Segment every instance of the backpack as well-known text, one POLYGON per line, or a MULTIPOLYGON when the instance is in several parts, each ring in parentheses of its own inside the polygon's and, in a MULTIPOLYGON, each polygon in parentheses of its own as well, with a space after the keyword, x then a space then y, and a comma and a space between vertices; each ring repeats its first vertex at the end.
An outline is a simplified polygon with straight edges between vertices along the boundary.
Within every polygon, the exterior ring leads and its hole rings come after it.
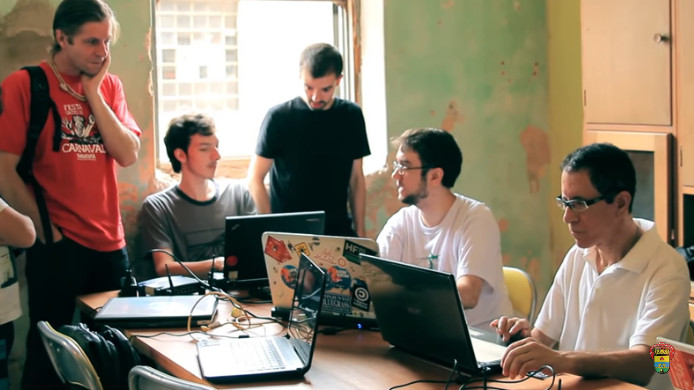
POLYGON ((27 134, 27 139, 25 148, 16 169, 21 179, 32 185, 36 199, 47 244, 53 243, 52 230, 44 228, 50 226, 50 221, 42 188, 33 175, 32 168, 37 142, 47 119, 49 111, 52 111, 55 127, 53 138, 53 152, 59 151, 61 136, 61 120, 56 105, 50 97, 48 80, 46 74, 40 66, 29 66, 22 68, 28 72, 31 80, 31 95, 30 118, 27 134))
POLYGON ((104 325, 99 332, 90 330, 84 322, 77 325, 63 325, 59 327, 58 331, 75 340, 83 350, 93 365, 99 377, 104 390, 128 390, 128 374, 133 367, 140 364, 140 356, 125 336, 120 330, 104 325))

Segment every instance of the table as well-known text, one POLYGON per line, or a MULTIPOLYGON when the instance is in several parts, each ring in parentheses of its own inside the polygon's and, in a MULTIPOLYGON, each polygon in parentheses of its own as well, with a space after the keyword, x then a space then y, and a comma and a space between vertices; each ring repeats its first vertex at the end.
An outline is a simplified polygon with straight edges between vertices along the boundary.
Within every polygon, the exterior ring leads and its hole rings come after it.
MULTIPOLYGON (((319 334, 311 368, 303 379, 279 381, 234 384, 223 386, 211 385, 221 389, 285 389, 299 390, 308 389, 385 389, 419 379, 447 380, 450 370, 415 357, 389 345, 377 331, 346 330, 333 335, 319 334)), ((211 384, 201 379, 193 340, 188 336, 161 335, 151 338, 147 337, 163 332, 162 329, 125 330, 127 336, 132 338, 133 344, 141 353, 154 361, 160 369, 180 378, 200 383, 211 384)), ((562 389, 640 389, 640 387, 612 379, 589 380, 570 374, 559 374, 556 379, 554 389, 558 384, 558 380, 562 379, 562 389)), ((110 298, 118 295, 116 291, 78 296, 77 307, 84 312, 92 314, 110 298)), ((520 384, 491 384, 497 387, 512 389, 544 389, 550 384, 549 380, 530 379, 520 384)), ((270 304, 249 304, 247 308, 259 315, 268 315, 270 310, 270 304)), ((444 384, 417 384, 404 389, 444 389, 444 384)), ((221 303, 219 315, 225 316, 230 309, 221 303)), ((185 329, 164 330, 177 335, 186 334, 185 329)), ((456 384, 450 384, 449 389, 457 389, 456 384)))

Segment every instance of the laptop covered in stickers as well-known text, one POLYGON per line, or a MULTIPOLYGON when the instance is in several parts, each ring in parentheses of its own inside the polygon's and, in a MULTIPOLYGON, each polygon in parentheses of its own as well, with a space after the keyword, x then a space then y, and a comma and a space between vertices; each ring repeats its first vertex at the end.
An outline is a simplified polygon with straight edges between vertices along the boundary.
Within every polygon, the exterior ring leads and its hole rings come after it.
POLYGON ((340 327, 362 329, 372 329, 378 327, 368 288, 364 279, 360 261, 360 254, 378 255, 378 245, 374 240, 369 238, 290 233, 284 232, 265 232, 262 236, 262 242, 273 307, 273 316, 280 317, 286 316, 292 303, 292 297, 300 257, 302 253, 308 256, 327 273, 327 279, 322 312, 319 320, 320 324, 340 327))

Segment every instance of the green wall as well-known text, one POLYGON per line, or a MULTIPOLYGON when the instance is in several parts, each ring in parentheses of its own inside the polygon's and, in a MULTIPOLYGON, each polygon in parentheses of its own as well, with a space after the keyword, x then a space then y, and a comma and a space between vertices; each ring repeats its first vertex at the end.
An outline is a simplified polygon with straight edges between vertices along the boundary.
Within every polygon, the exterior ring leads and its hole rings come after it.
MULTIPOLYGON (((463 170, 453 190, 485 202, 495 214, 502 232, 502 248, 504 263, 526 269, 537 282, 542 293, 548 285, 555 270, 551 267, 549 211, 548 204, 551 200, 550 182, 547 177, 550 159, 548 109, 548 47, 546 5, 540 1, 488 0, 484 1, 456 0, 442 1, 386 0, 384 13, 385 38, 386 96, 389 139, 412 127, 441 127, 452 132, 463 149, 464 161, 463 170)), ((383 186, 382 191, 393 191, 389 186, 383 186)), ((369 190, 372 195, 377 189, 373 187, 369 190)), ((390 210, 379 214, 389 215, 390 210)))

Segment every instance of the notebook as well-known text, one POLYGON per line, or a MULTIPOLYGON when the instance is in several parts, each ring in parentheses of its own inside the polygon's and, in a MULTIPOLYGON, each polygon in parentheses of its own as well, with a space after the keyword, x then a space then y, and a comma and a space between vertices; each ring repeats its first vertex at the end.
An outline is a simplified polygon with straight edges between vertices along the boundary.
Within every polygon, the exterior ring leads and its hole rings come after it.
POLYGON ((315 211, 313 212, 281 213, 238 216, 227 216, 225 226, 225 255, 224 274, 228 280, 232 282, 232 287, 250 288, 268 286, 268 277, 264 263, 263 248, 261 242, 261 235, 267 231, 284 231, 298 233, 323 234, 325 219, 325 211, 315 211))
POLYGON ((318 325, 317 318, 321 310, 325 288, 326 274, 304 254, 300 260, 286 336, 255 337, 230 339, 226 338, 215 338, 199 341, 196 345, 202 377, 211 382, 216 383, 255 380, 267 380, 301 376, 309 370, 314 352, 318 325))
MULTIPOLYGON (((664 365, 664 367, 668 367, 668 371, 666 375, 669 375, 673 388, 677 390, 688 390, 694 388, 694 346, 689 344, 663 337, 657 337, 656 341, 668 344, 674 348, 674 354, 671 358, 662 354, 657 355, 664 355, 654 357, 654 368, 659 369, 658 365, 664 365), (655 360, 662 357, 662 360, 655 360)), ((656 373, 655 375, 660 375, 656 373)))
POLYGON ((120 328, 165 328, 186 327, 188 319, 192 312, 191 325, 200 325, 209 324, 213 318, 216 311, 217 301, 214 296, 186 295, 178 295, 175 296, 114 297, 108 300, 95 316, 96 323, 105 324, 120 328))
POLYGON ((392 345, 413 354, 450 367, 457 361, 458 367, 462 372, 473 375, 485 373, 490 374, 500 372, 500 360, 506 348, 495 332, 468 327, 453 275, 448 273, 399 262, 383 259, 368 255, 361 255, 361 264, 371 296, 377 319, 383 338, 392 345))
POLYGON ((375 328, 377 324, 369 292, 362 273, 359 257, 362 253, 374 255, 378 254, 378 245, 374 240, 367 238, 271 232, 267 232, 262 235, 262 241, 273 306, 273 315, 283 317, 291 306, 291 299, 296 278, 296 271, 301 253, 307 255, 328 274, 326 285, 325 300, 319 322, 323 325, 357 328, 375 328))

